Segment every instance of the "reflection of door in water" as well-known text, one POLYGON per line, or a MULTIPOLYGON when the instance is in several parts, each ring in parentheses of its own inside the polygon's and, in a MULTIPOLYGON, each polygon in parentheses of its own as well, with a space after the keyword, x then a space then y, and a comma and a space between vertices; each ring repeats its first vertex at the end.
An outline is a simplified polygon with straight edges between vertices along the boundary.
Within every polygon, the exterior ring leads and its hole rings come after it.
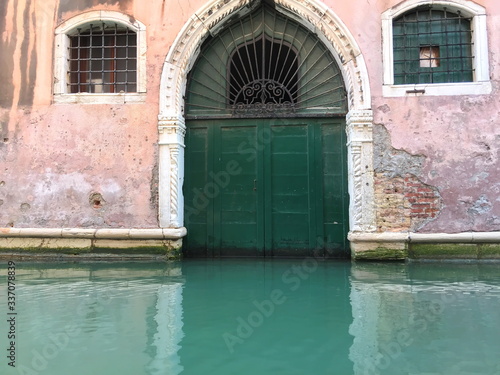
POLYGON ((318 254, 338 257, 348 255, 346 239, 348 202, 346 184, 346 143, 343 118, 346 111, 346 97, 339 68, 328 50, 309 30, 278 12, 264 2, 260 7, 207 39, 189 76, 186 94, 186 157, 184 190, 185 200, 185 223, 188 233, 183 246, 185 255, 216 256, 243 256, 248 255, 277 256, 312 255, 317 248, 318 254))
POLYGON ((206 120, 189 122, 186 139, 185 219, 188 232, 184 248, 186 255, 211 256, 236 256, 255 255, 276 256, 313 255, 315 249, 321 255, 339 257, 347 255, 346 235, 347 231, 347 196, 345 182, 345 135, 342 119, 274 119, 206 120))

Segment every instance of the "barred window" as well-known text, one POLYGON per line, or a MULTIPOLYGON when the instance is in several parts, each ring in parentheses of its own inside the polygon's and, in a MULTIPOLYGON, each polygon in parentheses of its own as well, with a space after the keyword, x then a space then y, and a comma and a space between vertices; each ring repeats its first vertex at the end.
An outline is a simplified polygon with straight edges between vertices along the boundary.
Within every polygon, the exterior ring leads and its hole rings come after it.
POLYGON ((61 23, 55 30, 54 67, 54 103, 85 103, 89 104, 120 103, 143 103, 146 98, 147 79, 146 70, 147 42, 145 25, 135 18, 120 12, 101 10, 96 10, 79 14, 61 23))
POLYGON ((412 95, 476 95, 491 94, 492 88, 489 71, 489 63, 487 21, 486 9, 470 0, 450 1, 442 0, 438 2, 429 0, 404 0, 382 13, 383 83, 383 95, 387 97, 398 97, 412 95))
POLYGON ((137 92, 137 38, 135 32, 124 26, 114 23, 99 22, 77 29, 75 34, 69 36, 70 41, 69 50, 68 93, 120 93, 137 92))
POLYGON ((473 82, 473 48, 471 22, 472 17, 466 17, 459 11, 452 12, 446 9, 435 9, 431 6, 424 6, 410 11, 393 20, 394 76, 394 84, 403 84, 469 82, 473 82))

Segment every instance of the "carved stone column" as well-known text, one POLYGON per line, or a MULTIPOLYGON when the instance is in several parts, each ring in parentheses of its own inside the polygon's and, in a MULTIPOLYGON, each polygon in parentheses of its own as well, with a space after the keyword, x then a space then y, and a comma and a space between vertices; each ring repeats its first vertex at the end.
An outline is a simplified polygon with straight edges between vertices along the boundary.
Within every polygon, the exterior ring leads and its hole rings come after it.
POLYGON ((371 232, 376 230, 374 202, 374 182, 373 159, 373 115, 371 110, 351 110, 347 116, 347 125, 346 129, 348 142, 348 164, 350 204, 349 214, 350 218, 350 230, 354 232, 371 232))
POLYGON ((183 199, 182 188, 184 177, 184 138, 186 129, 183 117, 175 117, 159 116, 158 128, 159 132, 159 217, 160 227, 165 228, 177 228, 183 226, 183 215, 184 203, 183 199))

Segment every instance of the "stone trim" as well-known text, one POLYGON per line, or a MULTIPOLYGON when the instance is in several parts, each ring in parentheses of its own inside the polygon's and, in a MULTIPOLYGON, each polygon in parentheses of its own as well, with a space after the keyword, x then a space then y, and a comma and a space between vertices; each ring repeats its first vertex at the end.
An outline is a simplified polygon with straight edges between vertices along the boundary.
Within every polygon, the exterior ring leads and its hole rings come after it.
POLYGON ((131 228, 126 229, 118 228, 86 229, 88 228, 0 228, 0 238, 55 238, 105 239, 122 240, 153 239, 174 240, 179 239, 186 235, 186 228, 183 227, 175 229, 163 228, 141 229, 131 228))
POLYGON ((163 228, 140 229, 136 228, 104 228, 100 229, 82 228, 0 228, 0 259, 10 259, 14 258, 22 260, 31 259, 39 259, 62 260, 66 259, 83 260, 132 260, 170 258, 180 258, 181 238, 186 235, 186 228, 167 229, 163 228))
POLYGON ((433 260, 470 260, 483 261, 500 260, 500 232, 473 232, 451 233, 425 233, 403 232, 357 233, 350 232, 347 238, 351 241, 352 255, 353 259, 360 260, 406 260, 410 259, 433 260))
POLYGON ((347 238, 352 242, 394 242, 417 243, 481 243, 485 242, 494 243, 500 243, 500 232, 472 232, 450 233, 426 233, 404 232, 389 232, 367 233, 359 233, 351 232, 347 238))
POLYGON ((159 214, 160 227, 177 228, 183 226, 184 202, 182 188, 184 177, 184 139, 186 128, 183 117, 175 117, 159 116, 158 124, 159 136, 159 155, 160 159, 159 164, 159 214))
POLYGON ((352 110, 348 113, 346 124, 348 155, 348 177, 350 201, 349 211, 351 231, 372 232, 376 230, 375 200, 374 185, 373 152, 373 115, 371 110, 352 110))

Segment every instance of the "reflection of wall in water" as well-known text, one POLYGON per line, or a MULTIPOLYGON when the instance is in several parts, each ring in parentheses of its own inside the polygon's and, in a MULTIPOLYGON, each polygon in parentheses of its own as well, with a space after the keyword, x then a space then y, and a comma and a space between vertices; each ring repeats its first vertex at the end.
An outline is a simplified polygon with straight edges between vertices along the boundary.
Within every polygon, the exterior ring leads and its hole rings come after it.
POLYGON ((496 352, 493 348, 498 347, 497 339, 500 333, 498 325, 498 314, 500 291, 496 267, 485 265, 478 266, 468 265, 462 271, 459 266, 386 264, 355 264, 352 271, 351 301, 354 319, 349 331, 354 337, 349 356, 354 363, 354 374, 359 375, 431 373, 436 374, 456 374, 468 371, 475 373, 488 373, 497 366, 496 352), (476 337, 481 337, 480 342, 473 342, 476 337))
MULTIPOLYGON (((65 336, 69 337, 67 344, 53 356, 44 357, 47 361, 46 372, 66 374, 67 367, 75 363, 86 363, 86 367, 72 369, 72 375, 93 373, 178 374, 183 370, 177 353, 183 336, 182 307, 183 281, 180 267, 138 269, 130 268, 117 268, 115 264, 112 268, 79 266, 74 268, 62 267, 31 270, 27 267, 18 267, 17 286, 19 344, 19 365, 32 366, 33 350, 44 356, 44 350, 50 353, 56 339, 60 344, 65 342, 65 336)), ((0 277, 4 276, 6 268, 0 272, 0 277)), ((0 293, 0 299, 6 300, 6 296, 0 293)))

